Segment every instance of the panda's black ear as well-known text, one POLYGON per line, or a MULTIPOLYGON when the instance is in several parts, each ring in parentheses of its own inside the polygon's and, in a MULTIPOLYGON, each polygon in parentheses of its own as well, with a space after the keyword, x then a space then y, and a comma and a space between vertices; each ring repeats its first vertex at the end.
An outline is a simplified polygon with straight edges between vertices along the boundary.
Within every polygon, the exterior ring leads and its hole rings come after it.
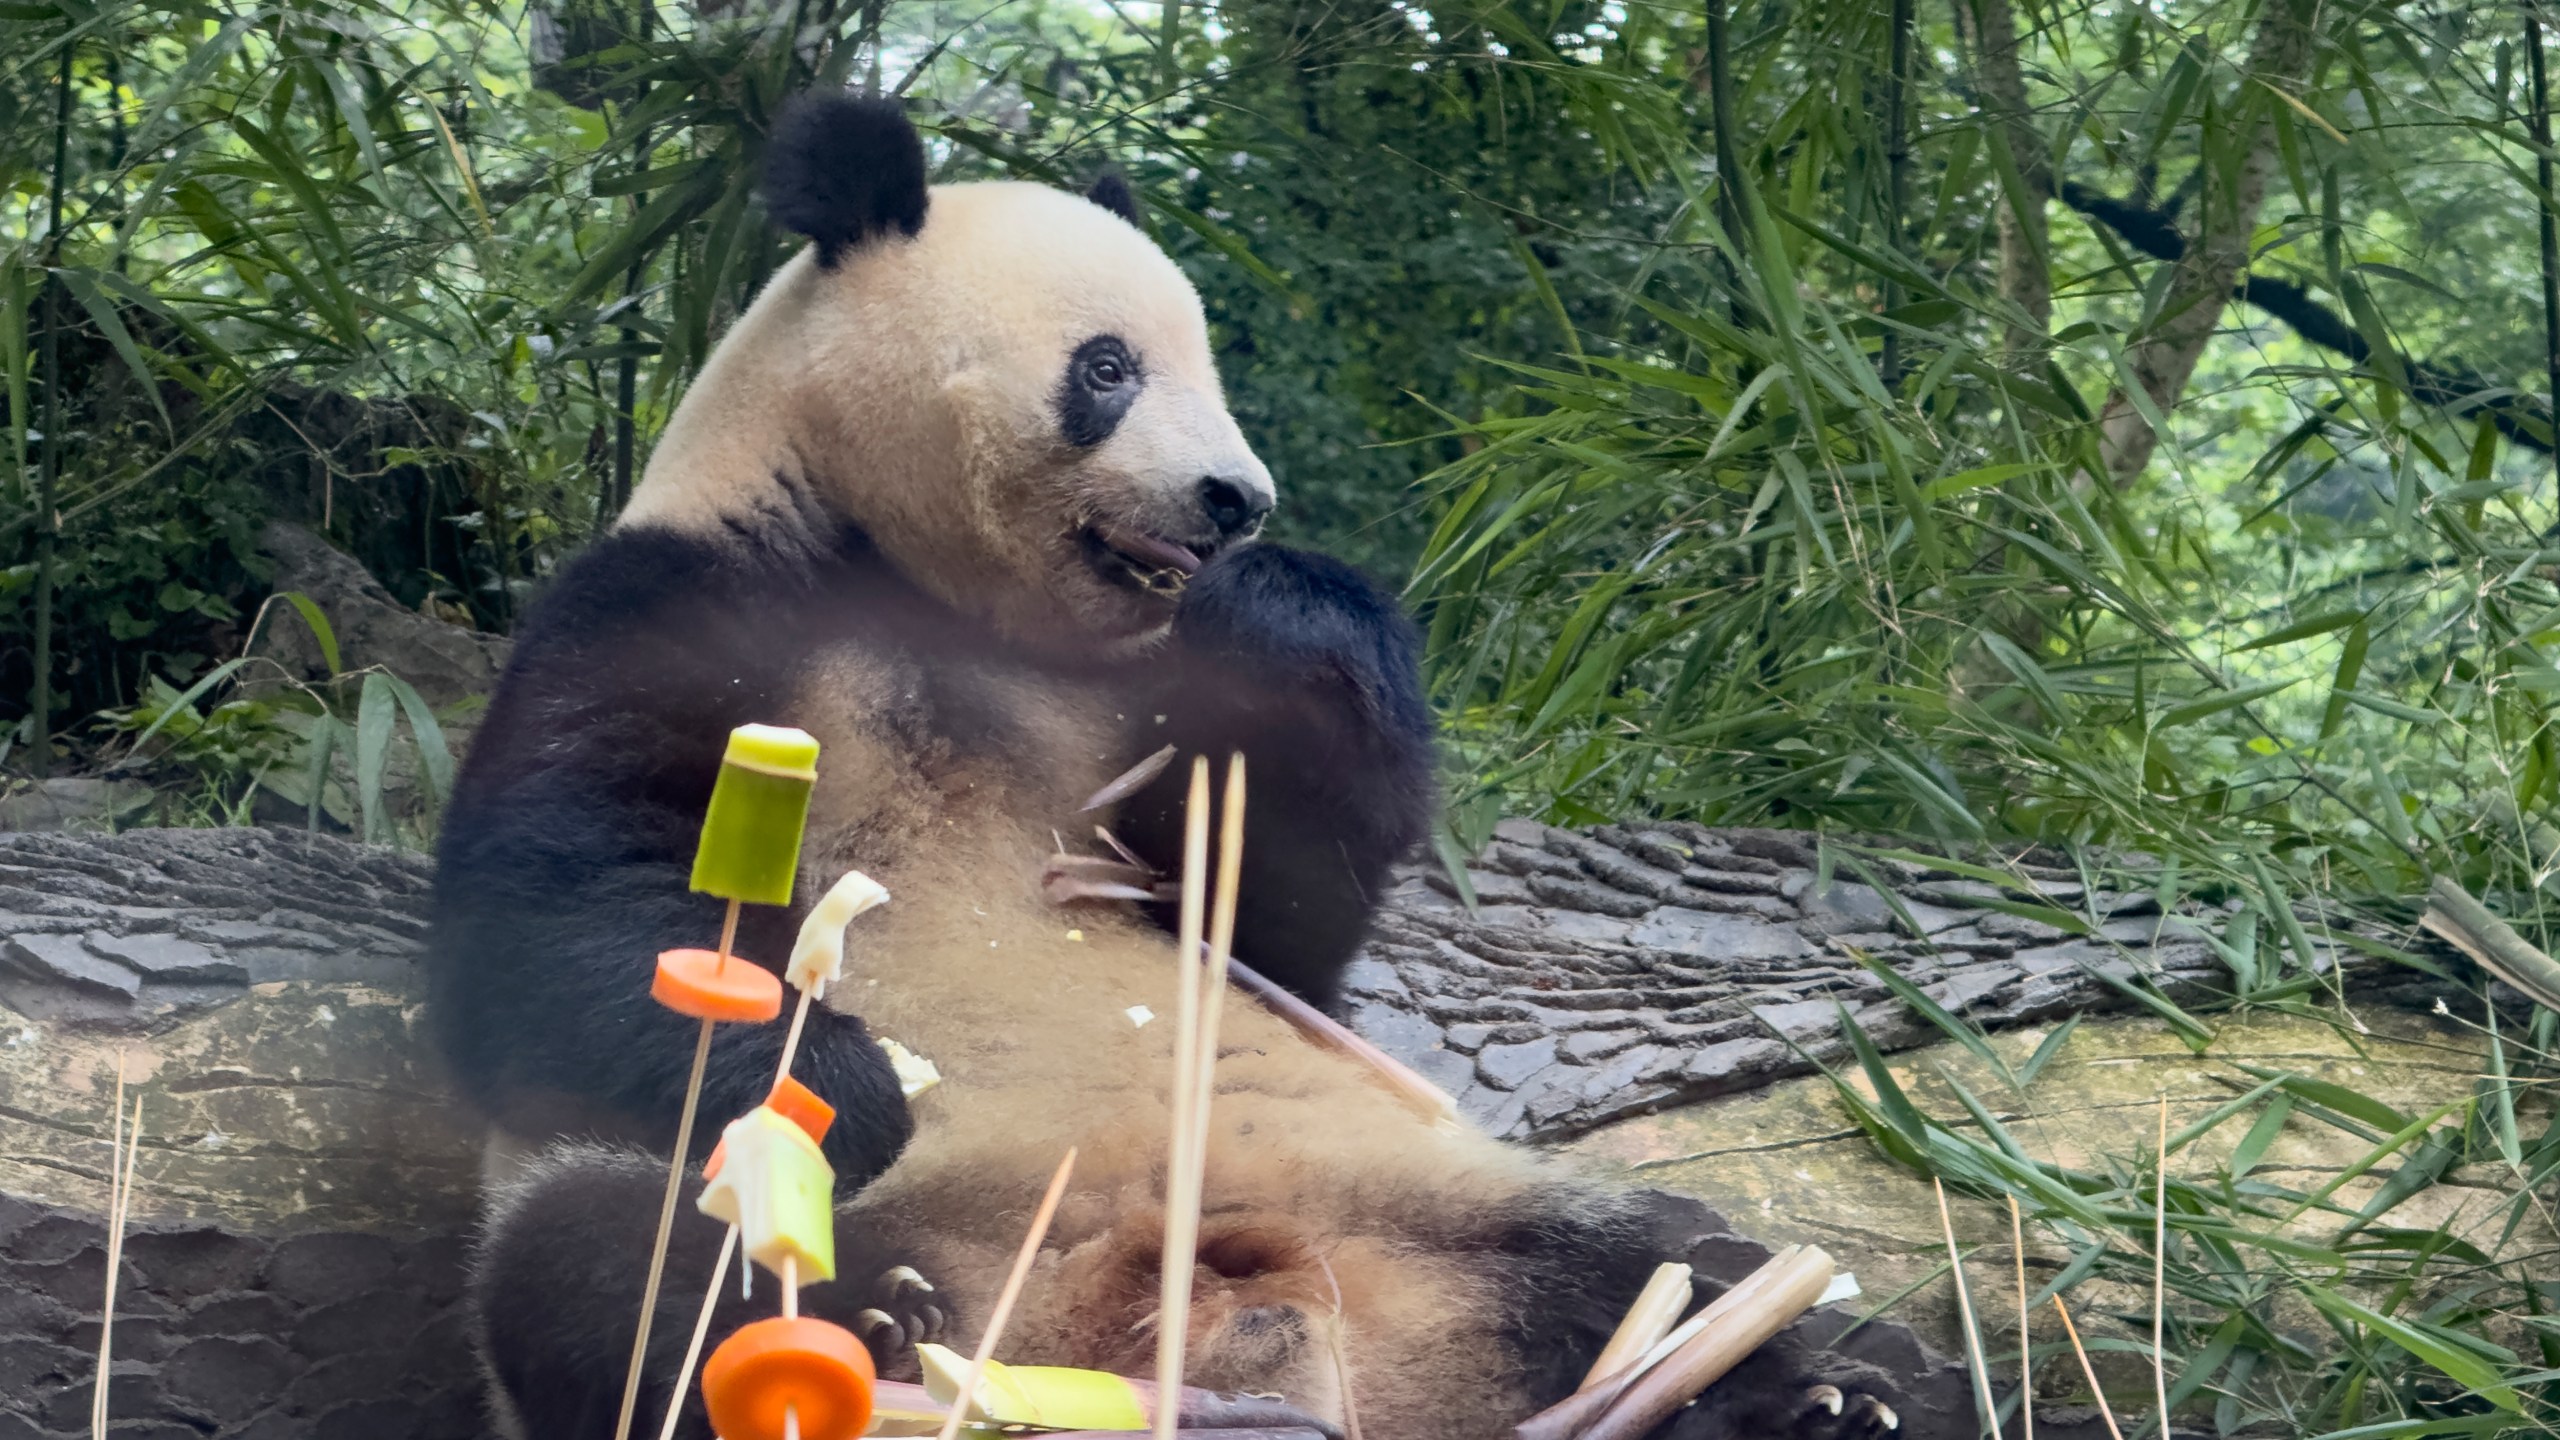
POLYGON ((1084 194, 1089 201, 1135 225, 1143 227, 1138 201, 1126 178, 1116 171, 1104 171, 1084 194))
POLYGON ((832 267, 847 249, 889 234, 914 235, 923 225, 928 205, 926 157, 921 136, 896 99, 813 93, 794 98, 777 118, 765 162, 762 190, 776 222, 817 242, 821 266, 832 267))

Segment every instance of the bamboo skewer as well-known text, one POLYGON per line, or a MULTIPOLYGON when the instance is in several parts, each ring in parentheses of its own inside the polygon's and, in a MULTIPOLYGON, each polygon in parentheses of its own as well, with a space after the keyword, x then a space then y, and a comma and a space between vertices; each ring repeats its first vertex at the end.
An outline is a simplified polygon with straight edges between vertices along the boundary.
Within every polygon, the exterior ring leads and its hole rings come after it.
MULTIPOLYGON (((1070 1147, 1055 1172, 1001 1290, 939 1434, 939 1440, 953 1440, 977 1404, 978 1387, 1055 1214, 1076 1161, 1077 1149, 1070 1147)), ((1159 1406, 1169 1414, 1178 1411, 1178 1404, 1159 1406)))
MULTIPOLYGON (((1195 756, 1187 802, 1184 859, 1177 939, 1177 1029, 1171 1100, 1172 1132, 1168 1158, 1165 1249, 1161 1265, 1156 1380, 1170 1392, 1180 1387, 1188 1329, 1188 1310, 1197 1246, 1200 1195, 1192 1178, 1193 1112, 1198 1099, 1202 966, 1199 962, 1203 926, 1210 805, 1207 759, 1195 756)), ((1155 1417, 1154 1440, 1171 1440, 1177 1423, 1169 1408, 1155 1417)))
POLYGON ((1971 1302, 1942 1181, 1932 1177, 1958 1300, 1970 1370, 1983 1421, 1995 1424, 1997 1412, 1990 1385, 1984 1344, 1971 1302))
POLYGON ((2032 1363, 2029 1322, 2031 1317, 2026 1282, 2021 1214, 2016 1198, 2013 1194, 2007 1197, 2013 1233, 2013 1260, 2016 1280, 2020 1333, 2021 1401, 2024 1424, 2024 1440, 2034 1440, 2032 1363))
MULTIPOLYGON (((655 1309, 705 1074, 715 1021, 707 1017, 701 1021, 663 1197, 615 1433, 615 1440, 629 1440, 637 1403, 655 1309)), ((727 903, 718 949, 719 964, 724 970, 733 949, 742 903, 733 897, 727 903)))
POLYGON ((2061 1297, 2057 1294, 2053 1299, 2053 1303, 2062 1320, 2067 1336, 2089 1385, 2095 1402, 2113 1440, 2123 1440, 2123 1436, 2096 1375, 2092 1364, 2061 1297))
POLYGON ((1658 1265, 1593 1364, 1576 1393, 1590 1389, 1651 1350, 1678 1323, 1693 1294, 1692 1268, 1684 1263, 1668 1262, 1658 1265))

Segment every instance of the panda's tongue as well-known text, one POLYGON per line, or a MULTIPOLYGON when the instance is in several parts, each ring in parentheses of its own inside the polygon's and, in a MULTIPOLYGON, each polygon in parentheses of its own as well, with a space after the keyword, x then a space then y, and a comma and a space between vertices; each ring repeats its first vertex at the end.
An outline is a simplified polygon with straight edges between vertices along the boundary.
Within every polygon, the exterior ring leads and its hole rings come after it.
POLYGON ((1110 547, 1124 556, 1150 564, 1175 570, 1187 576, 1198 572, 1201 563, 1197 555, 1188 548, 1142 532, 1105 526, 1099 528, 1099 533, 1110 547))

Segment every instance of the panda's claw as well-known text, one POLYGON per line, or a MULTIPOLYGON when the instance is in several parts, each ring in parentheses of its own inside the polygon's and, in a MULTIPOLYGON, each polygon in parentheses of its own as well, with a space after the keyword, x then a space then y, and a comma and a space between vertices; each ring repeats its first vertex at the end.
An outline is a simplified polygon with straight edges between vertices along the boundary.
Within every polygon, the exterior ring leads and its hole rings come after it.
POLYGON ((903 1299, 910 1293, 922 1295, 935 1293, 936 1287, 912 1267, 902 1264, 891 1267, 881 1275, 879 1282, 887 1291, 892 1300, 903 1299))
POLYGON ((867 1347, 883 1353, 894 1354, 904 1351, 908 1343, 904 1329, 895 1318, 884 1311, 873 1308, 861 1311, 855 1317, 855 1329, 867 1347))
POLYGON ((940 1307, 930 1304, 920 1304, 916 1316, 918 1331, 917 1339, 921 1342, 939 1341, 947 1324, 947 1316, 940 1307))
POLYGON ((1871 1395, 1861 1394, 1858 1398, 1859 1417, 1880 1432, 1898 1432, 1900 1422, 1898 1414, 1881 1400, 1871 1395))
POLYGON ((1844 1405, 1844 1394, 1835 1386, 1827 1384, 1817 1384, 1806 1391, 1806 1399, 1812 1406, 1827 1410, 1830 1415, 1837 1417, 1842 1414, 1844 1405))

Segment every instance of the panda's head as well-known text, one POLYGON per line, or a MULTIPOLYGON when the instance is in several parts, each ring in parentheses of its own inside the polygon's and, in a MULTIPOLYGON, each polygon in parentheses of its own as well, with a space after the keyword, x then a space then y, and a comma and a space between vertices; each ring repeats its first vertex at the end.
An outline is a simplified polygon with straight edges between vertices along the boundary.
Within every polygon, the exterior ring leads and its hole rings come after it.
POLYGON ((768 543, 823 545, 850 523, 918 585, 1020 637, 1109 645, 1142 642, 1165 628, 1180 579, 1221 549, 1251 540, 1274 502, 1273 482, 1226 410, 1196 291, 1138 227, 1127 187, 1109 179, 1085 196, 1024 182, 927 186, 922 140, 894 102, 839 96, 805 98, 782 115, 769 152, 764 189, 775 220, 815 242, 783 269, 722 342, 671 422, 626 516, 768 543))

